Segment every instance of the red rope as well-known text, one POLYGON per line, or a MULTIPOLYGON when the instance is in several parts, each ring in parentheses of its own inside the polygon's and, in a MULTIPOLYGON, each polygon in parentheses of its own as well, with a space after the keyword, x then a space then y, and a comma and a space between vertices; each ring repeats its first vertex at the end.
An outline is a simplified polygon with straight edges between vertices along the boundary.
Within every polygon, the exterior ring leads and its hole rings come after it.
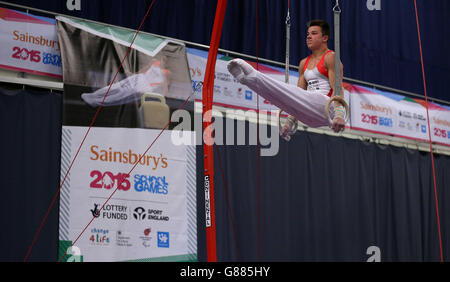
POLYGON ((434 190, 435 199, 436 211, 438 230, 439 239, 440 257, 441 262, 444 262, 443 255, 443 251, 441 233, 438 202, 437 191, 436 177, 434 160, 431 135, 431 130, 429 114, 428 101, 427 94, 426 79, 425 75, 423 55, 421 37, 418 13, 416 0, 414 0, 415 11, 417 27, 420 54, 422 74, 424 91, 425 95, 425 103, 427 115, 430 150, 430 154, 432 163, 434 190))
POLYGON ((127 57, 135 40, 147 17, 153 5, 155 0, 153 0, 150 5, 136 33, 135 34, 133 39, 114 77, 109 86, 108 90, 103 98, 103 99, 93 118, 91 123, 81 143, 78 148, 76 153, 64 177, 62 182, 55 195, 45 215, 35 236, 32 242, 24 259, 24 262, 26 262, 36 242, 41 231, 44 226, 47 219, 60 192, 61 188, 65 182, 66 179, 85 141, 92 127, 96 120, 106 98, 119 72, 122 67, 123 63, 127 57))

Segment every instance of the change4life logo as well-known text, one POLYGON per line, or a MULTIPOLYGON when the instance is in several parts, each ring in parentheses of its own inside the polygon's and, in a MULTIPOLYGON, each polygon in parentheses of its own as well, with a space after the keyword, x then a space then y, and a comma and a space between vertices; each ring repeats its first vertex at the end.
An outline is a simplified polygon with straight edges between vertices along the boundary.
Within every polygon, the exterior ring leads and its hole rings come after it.
POLYGON ((90 243, 96 245, 104 246, 109 244, 110 243, 109 230, 105 229, 96 228, 92 228, 91 231, 91 235, 89 238, 90 243))

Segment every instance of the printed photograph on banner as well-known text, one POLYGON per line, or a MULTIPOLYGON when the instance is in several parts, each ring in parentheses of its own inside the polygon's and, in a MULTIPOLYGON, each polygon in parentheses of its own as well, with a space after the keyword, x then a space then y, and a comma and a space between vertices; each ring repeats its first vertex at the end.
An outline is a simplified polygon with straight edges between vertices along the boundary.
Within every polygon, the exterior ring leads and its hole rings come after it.
POLYGON ((168 103, 168 99, 185 100, 192 94, 192 89, 184 45, 144 33, 140 33, 135 37, 136 31, 127 30, 102 24, 58 16, 56 19, 61 50, 64 88, 64 96, 63 103, 64 110, 63 121, 64 125, 76 125, 89 126, 100 105, 102 113, 97 116, 94 126, 109 127, 150 128, 164 128, 169 121, 171 108, 168 103), (133 42, 132 49, 128 48, 133 42))

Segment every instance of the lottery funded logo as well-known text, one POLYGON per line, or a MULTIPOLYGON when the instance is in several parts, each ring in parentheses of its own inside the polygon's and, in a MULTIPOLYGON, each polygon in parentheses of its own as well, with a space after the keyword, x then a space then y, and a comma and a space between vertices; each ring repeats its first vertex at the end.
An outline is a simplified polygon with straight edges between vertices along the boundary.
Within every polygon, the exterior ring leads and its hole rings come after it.
POLYGON ((98 203, 94 203, 94 207, 90 210, 91 215, 96 218, 100 218, 110 220, 120 220, 124 221, 128 219, 128 207, 123 205, 109 204, 104 205, 102 209, 102 205, 98 203))

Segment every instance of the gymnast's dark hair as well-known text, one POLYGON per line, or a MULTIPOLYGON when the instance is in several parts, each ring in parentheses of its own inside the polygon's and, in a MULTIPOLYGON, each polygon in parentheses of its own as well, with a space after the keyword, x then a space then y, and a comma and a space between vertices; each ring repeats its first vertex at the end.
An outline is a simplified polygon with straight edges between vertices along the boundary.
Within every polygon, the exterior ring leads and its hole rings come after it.
POLYGON ((308 28, 312 26, 317 26, 321 27, 322 35, 327 35, 329 39, 330 37, 330 27, 328 23, 326 21, 322 20, 312 20, 308 22, 307 25, 308 28))

